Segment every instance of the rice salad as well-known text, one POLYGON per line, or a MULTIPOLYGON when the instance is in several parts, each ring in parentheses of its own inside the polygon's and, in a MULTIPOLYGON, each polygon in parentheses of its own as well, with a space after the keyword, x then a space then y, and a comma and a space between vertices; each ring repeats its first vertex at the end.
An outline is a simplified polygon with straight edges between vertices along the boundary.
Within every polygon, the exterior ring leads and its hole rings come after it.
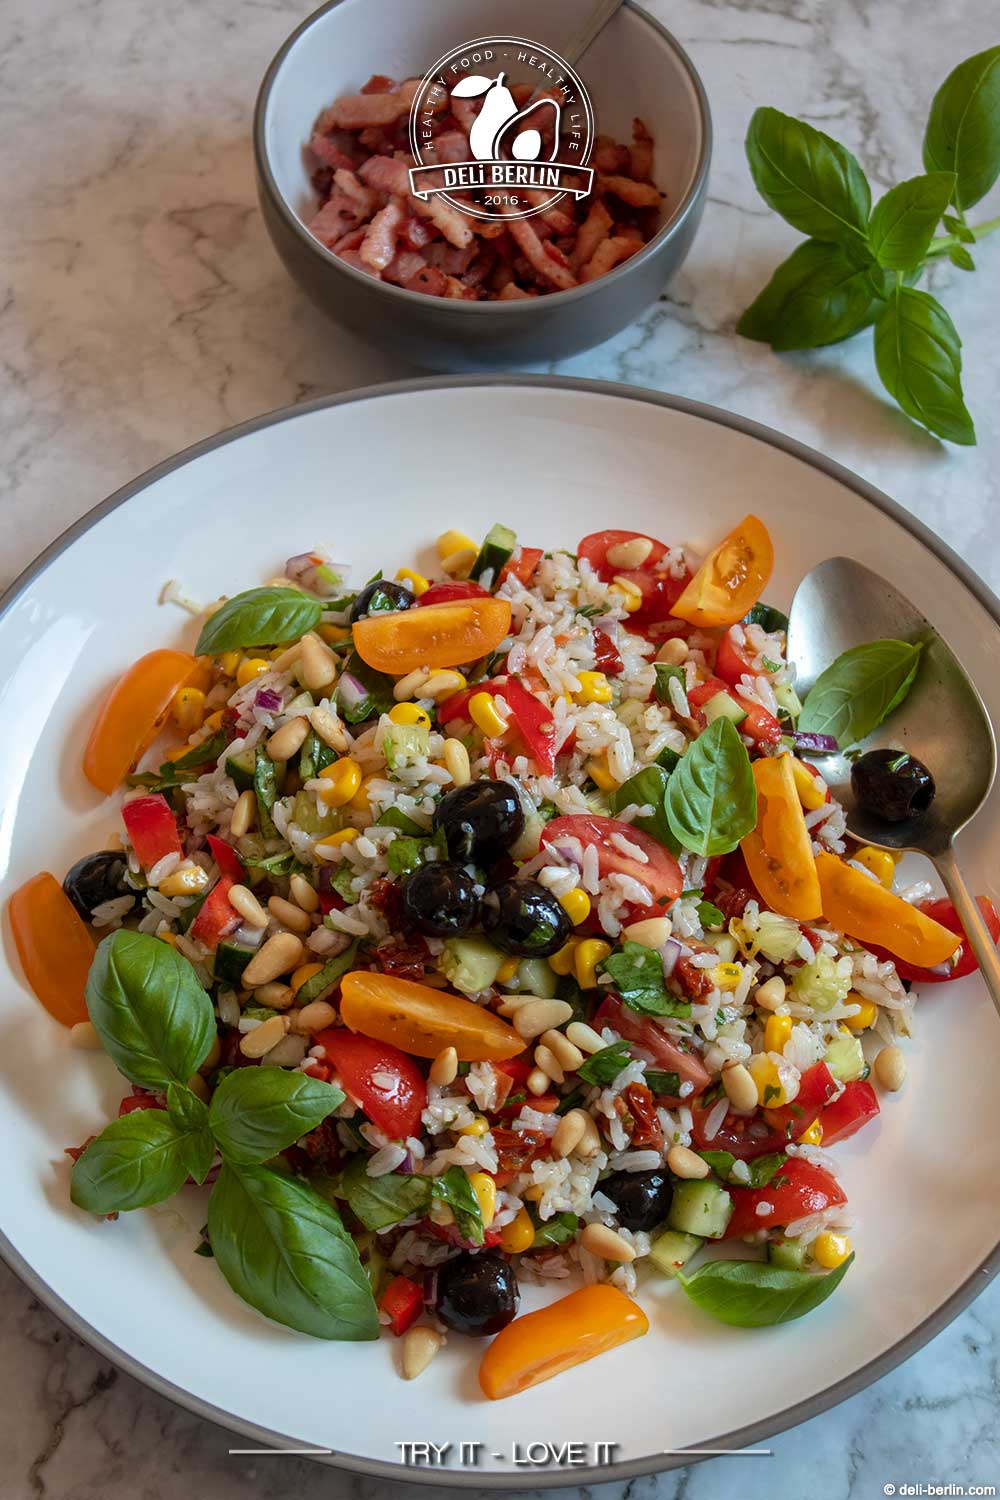
POLYGON ((943 980, 974 966, 957 924, 923 884, 900 890, 892 855, 852 844, 821 772, 834 738, 805 729, 781 613, 761 601, 773 560, 764 523, 750 515, 705 558, 631 530, 594 532, 572 551, 531 548, 500 524, 480 543, 454 530, 438 539, 439 579, 407 567, 360 585, 320 548, 294 557, 267 583, 202 610, 171 583, 163 595, 202 617, 195 652, 155 651, 130 668, 102 708, 84 754, 86 776, 107 795, 121 791, 122 835, 57 881, 40 874, 11 900, 12 921, 28 980, 82 1046, 104 1047, 130 1082, 118 1119, 72 1151, 74 1203, 109 1220, 195 1182, 212 1186, 198 1254, 213 1257, 235 1291, 271 1318, 324 1338, 401 1337, 401 1373, 419 1375, 451 1333, 490 1337, 479 1375, 486 1396, 505 1397, 645 1331, 643 1280, 669 1278, 707 1314, 751 1328, 805 1313, 829 1296, 852 1263, 852 1218, 834 1147, 868 1123, 905 1078, 904 1042, 913 1028, 913 979, 943 980), (518 1317, 519 1282, 558 1282, 545 1309, 518 1317), (62 933, 59 959, 33 937, 42 919, 62 933))

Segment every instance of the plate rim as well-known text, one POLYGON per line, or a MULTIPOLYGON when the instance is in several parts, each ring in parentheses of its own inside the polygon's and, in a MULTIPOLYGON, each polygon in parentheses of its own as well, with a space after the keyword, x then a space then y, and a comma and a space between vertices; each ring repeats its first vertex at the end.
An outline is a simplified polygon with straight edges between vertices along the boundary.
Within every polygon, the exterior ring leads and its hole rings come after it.
MULTIPOLYGON (((961 582, 1000 626, 1000 599, 963 559, 924 523, 867 480, 811 446, 741 414, 680 395, 609 381, 566 376, 515 374, 484 374, 460 377, 443 375, 377 383, 276 408, 199 440, 153 466, 111 493, 58 535, 0 594, 1 621, 31 584, 81 536, 144 489, 199 458, 241 438, 299 416, 334 407, 391 396, 482 387, 553 390, 633 400, 713 423, 773 447, 840 483, 895 521, 931 551, 961 582)), ((232 1414, 168 1380, 103 1335, 57 1293, 12 1244, 0 1224, 0 1256, 19 1279, 75 1335, 117 1367, 191 1413, 274 1449, 292 1446, 297 1454, 331 1467, 395 1481, 444 1487, 511 1490, 512 1473, 410 1469, 400 1463, 296 1446, 296 1439, 232 1414)), ((729 1453, 777 1435, 836 1406, 903 1363, 952 1322, 1000 1272, 1000 1238, 993 1249, 957 1289, 913 1330, 872 1360, 822 1390, 770 1416, 705 1441, 703 1447, 729 1453)), ((672 1470, 704 1461, 708 1454, 683 1450, 565 1471, 535 1471, 530 1478, 533 1490, 614 1482, 672 1470)))

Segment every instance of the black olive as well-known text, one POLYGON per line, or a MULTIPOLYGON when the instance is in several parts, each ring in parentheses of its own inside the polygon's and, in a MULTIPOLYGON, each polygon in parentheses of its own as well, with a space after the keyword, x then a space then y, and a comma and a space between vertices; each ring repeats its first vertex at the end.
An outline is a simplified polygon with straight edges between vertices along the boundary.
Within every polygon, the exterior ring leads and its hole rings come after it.
POLYGON ((514 843, 524 828, 524 814, 516 790, 507 783, 483 779, 471 782, 448 793, 440 800, 434 814, 434 828, 443 832, 451 855, 461 860, 475 859, 479 863, 490 863, 514 843))
POLYGON ((483 927, 496 946, 506 953, 526 957, 546 957, 559 951, 567 942, 572 930, 572 924, 565 910, 549 890, 536 881, 511 879, 497 884, 483 897, 483 927))
POLYGON ((377 579, 365 586, 356 597, 350 611, 350 621, 356 621, 368 615, 383 612, 396 612, 409 609, 415 602, 413 593, 400 583, 382 579, 377 579))
POLYGON ((866 752, 854 762, 851 772, 852 789, 859 804, 864 810, 885 821, 898 822, 925 813, 935 797, 935 783, 930 771, 916 758, 903 751, 888 749, 877 749, 866 752))
POLYGON ((69 871, 63 880, 63 890, 81 917, 89 921, 93 909, 107 901, 129 895, 137 902, 139 898, 138 893, 126 883, 127 861, 120 851, 101 851, 81 858, 69 871))
POLYGON ((442 1322, 457 1332, 473 1336, 494 1335, 514 1319, 520 1299, 517 1280, 508 1261, 497 1254, 463 1252, 441 1266, 438 1273, 436 1311, 442 1322))
POLYGON ((598 1183, 598 1190, 616 1205, 616 1216, 620 1225, 632 1231, 650 1231, 664 1221, 669 1211, 672 1197, 672 1187, 669 1175, 664 1169, 655 1168, 640 1172, 619 1172, 598 1183))
POLYGON ((479 895, 474 877, 457 862, 434 861, 420 866, 407 875, 402 888, 404 913, 420 931, 429 935, 445 937, 464 934, 475 924, 479 911, 479 895))

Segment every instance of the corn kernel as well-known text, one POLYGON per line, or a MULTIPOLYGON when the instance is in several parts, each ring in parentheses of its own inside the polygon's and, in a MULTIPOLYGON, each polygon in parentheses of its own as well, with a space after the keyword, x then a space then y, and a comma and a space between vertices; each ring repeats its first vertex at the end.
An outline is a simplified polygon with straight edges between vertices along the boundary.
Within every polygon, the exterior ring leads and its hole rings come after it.
POLYGON ((334 808, 344 806, 355 797, 362 785, 362 773, 359 763, 349 757, 342 757, 320 772, 320 779, 327 783, 318 793, 320 799, 326 806, 334 808))
POLYGON ((395 580, 411 584, 415 597, 420 597, 430 586, 429 580, 422 575, 409 568, 403 567, 396 571, 395 580))
POLYGON ((877 1018, 878 1010, 876 1003, 863 997, 852 990, 847 997, 847 1003, 860 1005, 860 1010, 856 1015, 846 1018, 845 1024, 850 1031, 862 1031, 871 1027, 877 1018))
POLYGON ((853 859, 872 873, 884 888, 891 889, 893 883, 896 861, 889 851, 870 846, 865 846, 853 853, 853 859))
POLYGON ((496 1200, 496 1183, 490 1175, 484 1172, 472 1173, 469 1179, 480 1209, 484 1228, 488 1228, 495 1216, 496 1200))
POLYGON ((622 602, 627 613, 634 613, 641 608, 643 601, 642 591, 630 580, 623 575, 615 575, 609 591, 622 596, 622 602))
POLYGON ((490 1127, 489 1123, 485 1117, 477 1114, 469 1124, 461 1128, 458 1133, 462 1135, 477 1138, 481 1137, 489 1131, 490 1127))
POLYGON ((318 963, 308 963, 300 966, 293 972, 289 982, 294 993, 298 992, 306 982, 322 971, 323 965, 318 963))
POLYGON ((504 985, 508 984, 514 980, 518 972, 520 965, 520 961, 516 956, 505 960, 498 971, 496 977, 496 982, 504 985))
POLYGON ((574 972, 581 989, 590 989, 595 987, 597 983, 596 967, 612 953, 611 945, 600 939, 592 938, 581 940, 574 956, 574 972))
POLYGON ((813 1146, 817 1146, 821 1145, 823 1137, 823 1128, 819 1118, 816 1118, 809 1127, 799 1138, 799 1144, 804 1144, 813 1146))
POLYGON ((158 886, 160 894, 169 898, 200 893, 208 884, 208 875, 200 866, 192 865, 178 870, 163 879, 158 886))
POLYGON ((241 660, 241 652, 237 650, 232 650, 221 653, 218 659, 222 671, 228 676, 235 676, 241 660))
POLYGON ((610 772, 605 758, 592 757, 587 761, 585 769, 588 775, 601 790, 610 792, 616 790, 618 783, 610 772))
POLYGON ((779 1070, 774 1061, 767 1054, 758 1054, 750 1059, 746 1065, 756 1086, 759 1104, 773 1108, 778 1108, 789 1102, 784 1088, 779 1070))
POLYGON ((743 977, 743 966, 734 962, 720 962, 714 966, 711 972, 714 985, 721 991, 731 991, 736 989, 743 977))
POLYGON ((825 1269, 832 1270, 840 1266, 851 1253, 851 1242, 847 1235, 829 1231, 825 1231, 817 1236, 811 1247, 815 1261, 825 1269))
POLYGON ((570 975, 574 971, 575 953, 579 940, 572 937, 564 946, 549 958, 549 965, 556 974, 562 977, 570 975))
POLYGON ((577 703, 582 705, 592 703, 605 704, 611 701, 612 695, 612 686, 603 672, 580 671, 577 675, 581 686, 574 696, 577 703))
POLYGON ((522 1207, 514 1218, 500 1232, 500 1246, 507 1254, 517 1254, 525 1251, 534 1243, 535 1227, 527 1211, 522 1207))
POLYGON ((391 709, 388 716, 393 723, 402 726, 419 726, 430 728, 431 722, 429 714, 422 708, 412 702, 400 702, 391 709))
POLYGON ((494 738, 502 735, 508 730, 508 723, 497 710, 492 695, 486 692, 480 692, 473 695, 469 702, 469 712, 473 721, 485 737, 494 738))
POLYGON ((782 1053, 785 1045, 789 1041, 793 1026, 793 1020, 791 1016, 776 1015, 771 1014, 768 1018, 765 1026, 764 1041, 765 1050, 769 1052, 782 1053))
POLYGON ((223 719, 223 710, 217 710, 211 714, 204 720, 203 727, 216 731, 221 728, 223 719))
POLYGON ((245 687, 256 677, 270 670, 270 663, 263 658, 247 658, 240 663, 236 674, 237 682, 240 687, 245 687))
POLYGON ((438 537, 436 545, 439 557, 442 561, 451 555, 469 549, 478 552, 478 547, 474 540, 467 535, 455 529, 449 529, 438 537))
POLYGON ((586 920, 592 910, 592 904, 588 893, 580 887, 575 887, 559 898, 560 904, 568 915, 573 925, 577 926, 586 920))
POLYGON ((800 803, 805 811, 816 810, 825 804, 827 796, 827 788, 824 780, 813 773, 807 765, 793 757, 791 764, 793 778, 800 803))
POLYGON ((359 830, 353 827, 346 827, 319 840, 318 843, 325 846, 336 847, 349 843, 359 837, 359 830))

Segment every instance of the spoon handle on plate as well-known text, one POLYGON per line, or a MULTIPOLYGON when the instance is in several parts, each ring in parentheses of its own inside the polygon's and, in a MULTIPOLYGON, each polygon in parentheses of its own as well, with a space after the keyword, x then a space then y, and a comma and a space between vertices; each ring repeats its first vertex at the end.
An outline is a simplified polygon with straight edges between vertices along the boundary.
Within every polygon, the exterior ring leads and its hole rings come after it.
POLYGON ((562 49, 560 55, 573 66, 577 63, 592 43, 621 7, 623 0, 598 0, 574 37, 562 49))
POLYGON ((996 1009, 1000 1014, 1000 956, 976 901, 969 890, 958 866, 953 848, 949 848, 934 860, 935 864, 978 961, 981 973, 996 1009))

